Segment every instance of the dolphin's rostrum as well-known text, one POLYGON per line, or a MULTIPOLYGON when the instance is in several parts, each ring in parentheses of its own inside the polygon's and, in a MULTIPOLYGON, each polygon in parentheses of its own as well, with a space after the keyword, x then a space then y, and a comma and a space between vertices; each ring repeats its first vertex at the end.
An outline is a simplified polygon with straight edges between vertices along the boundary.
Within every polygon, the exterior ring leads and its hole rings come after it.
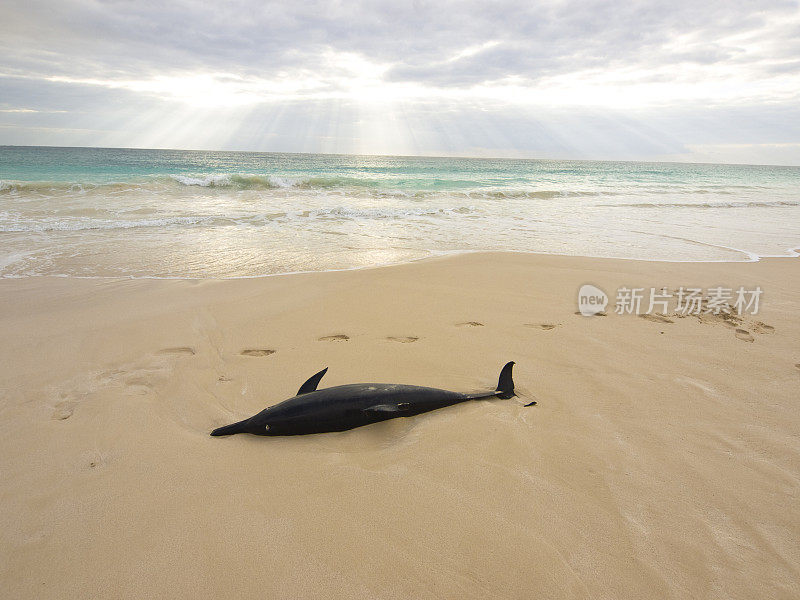
POLYGON ((212 431, 211 436, 222 436, 241 433, 270 436, 295 435, 349 430, 353 428, 394 418, 411 416, 470 400, 497 398, 507 399, 515 396, 512 375, 513 362, 509 362, 502 369, 496 390, 468 394, 427 387, 395 384, 365 383, 344 385, 318 390, 317 386, 326 372, 326 368, 308 379, 300 388, 296 396, 264 410, 250 418, 212 431))

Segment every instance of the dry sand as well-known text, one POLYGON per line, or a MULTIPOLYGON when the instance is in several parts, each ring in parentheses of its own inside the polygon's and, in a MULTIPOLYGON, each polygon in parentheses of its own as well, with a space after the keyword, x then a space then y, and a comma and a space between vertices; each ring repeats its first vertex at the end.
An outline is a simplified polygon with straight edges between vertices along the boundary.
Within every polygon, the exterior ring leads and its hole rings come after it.
POLYGON ((703 598, 796 598, 800 596, 800 317, 800 260, 775 258, 749 264, 684 264, 488 253, 368 270, 208 282, 37 278, 0 281, 3 344, 0 359, 0 587, 4 598, 703 598), (291 396, 308 376, 329 365, 321 387, 363 381, 411 383, 463 390, 494 386, 499 368, 512 359, 522 398, 470 403, 342 433, 291 438, 209 437, 209 431, 291 396), (716 318, 652 320, 621 314, 587 318, 575 314, 577 288, 588 281, 612 293, 618 286, 762 286, 762 313, 735 325, 716 318))

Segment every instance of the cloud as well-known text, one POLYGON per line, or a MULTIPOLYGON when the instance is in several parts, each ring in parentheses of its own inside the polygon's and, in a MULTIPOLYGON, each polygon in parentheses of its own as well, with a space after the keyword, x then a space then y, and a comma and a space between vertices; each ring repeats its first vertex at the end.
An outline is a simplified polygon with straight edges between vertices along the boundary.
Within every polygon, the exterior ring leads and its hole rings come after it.
POLYGON ((8 73, 81 78, 136 79, 179 72, 220 72, 273 79, 283 75, 315 73, 331 68, 326 53, 350 53, 389 67, 387 79, 439 85, 464 85, 512 77, 527 81, 594 68, 635 68, 687 64, 699 65, 724 64, 749 65, 752 75, 767 75, 769 67, 796 60, 799 22, 795 2, 767 1, 754 8, 746 3, 679 1, 666 4, 652 1, 624 3, 601 1, 529 2, 260 2, 255 0, 214 3, 179 0, 175 2, 67 0, 56 3, 39 0, 5 0, 0 13, 4 21, 3 68, 8 73))
POLYGON ((668 4, 654 1, 460 2, 264 2, 245 0, 221 3, 108 0, 5 0, 0 7, 4 31, 0 45, 0 142, 48 139, 48 129, 59 143, 91 138, 67 133, 73 129, 105 131, 108 143, 132 145, 149 140, 171 145, 203 142, 201 135, 189 136, 189 124, 216 111, 226 115, 229 132, 205 136, 219 143, 233 130, 244 132, 240 149, 378 150, 386 146, 427 153, 491 152, 595 157, 602 152, 633 157, 689 153, 688 146, 746 143, 758 153, 759 144, 798 143, 797 127, 780 119, 800 103, 800 17, 796 2, 768 0, 758 4, 677 0, 668 4), (396 137, 378 144, 368 141, 370 128, 396 137), (743 127, 730 116, 744 110, 752 122, 743 127), (167 116, 187 125, 165 129, 167 116), (290 130, 305 132, 293 142, 290 130), (264 132, 257 141, 247 131, 264 132), (311 118, 320 131, 306 128, 311 118))

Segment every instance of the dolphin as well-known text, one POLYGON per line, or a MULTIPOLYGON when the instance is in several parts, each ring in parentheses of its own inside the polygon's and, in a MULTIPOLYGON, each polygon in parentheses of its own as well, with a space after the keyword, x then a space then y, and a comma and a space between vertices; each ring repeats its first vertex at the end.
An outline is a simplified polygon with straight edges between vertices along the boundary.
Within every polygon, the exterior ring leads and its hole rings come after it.
POLYGON ((245 420, 215 429, 211 432, 211 436, 222 436, 243 433, 265 436, 281 436, 343 431, 394 418, 412 416, 467 401, 494 398, 508 399, 515 396, 512 374, 513 362, 508 362, 502 369, 496 390, 472 393, 459 393, 435 388, 398 384, 364 383, 344 385, 318 390, 317 386, 327 371, 327 367, 309 378, 300 388, 296 396, 268 408, 245 420))

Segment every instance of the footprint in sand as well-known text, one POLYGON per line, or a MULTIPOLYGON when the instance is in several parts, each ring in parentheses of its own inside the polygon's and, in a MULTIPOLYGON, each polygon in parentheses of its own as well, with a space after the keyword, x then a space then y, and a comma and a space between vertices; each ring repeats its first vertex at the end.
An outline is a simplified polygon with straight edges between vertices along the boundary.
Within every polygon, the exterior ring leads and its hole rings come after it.
POLYGON ((741 329, 736 329, 735 334, 736 338, 748 342, 754 342, 754 337, 747 330, 741 329))
POLYGON ((232 378, 223 375, 218 377, 218 382, 225 383, 232 381, 232 378))
POLYGON ((800 363, 796 363, 795 366, 799 371, 800 369, 800 363))
POLYGON ((64 401, 57 404, 53 413, 51 417, 54 420, 65 420, 71 417, 74 411, 75 403, 70 401, 64 401))
POLYGON ((119 374, 113 377, 114 383, 124 385, 126 392, 138 395, 147 395, 160 383, 168 378, 170 370, 164 365, 132 365, 129 371, 119 370, 119 374))
POLYGON ((552 330, 560 324, 540 323, 542 324, 527 323, 523 326, 531 328, 536 328, 547 331, 552 330))
POLYGON ((128 377, 124 382, 128 389, 141 395, 145 395, 153 388, 153 384, 149 377, 145 375, 145 376, 138 375, 136 376, 128 377))
POLYGON ((775 329, 774 327, 759 321, 753 326, 753 330, 757 333, 762 334, 768 334, 774 333, 775 329))
POLYGON ((175 347, 165 348, 158 351, 159 354, 182 355, 195 355, 196 353, 195 349, 191 347, 186 346, 182 347, 175 347))
POLYGON ((640 314, 639 317, 646 320, 654 322, 663 323, 668 323, 670 324, 675 322, 663 315, 655 314, 640 314))
POLYGON ((240 353, 241 356, 258 357, 263 357, 271 355, 277 351, 271 349, 257 348, 249 348, 247 349, 243 349, 240 353))
POLYGON ((420 339, 419 337, 413 336, 389 336, 385 339, 392 341, 402 343, 412 343, 420 339))
POLYGON ((466 321, 468 322, 464 322, 458 323, 455 325, 458 327, 480 327, 484 326, 484 324, 476 321, 466 321))
MULTIPOLYGON (((712 312, 710 313, 703 313, 693 315, 702 323, 720 323, 728 328, 737 329, 742 322, 741 318, 734 314, 721 312, 716 314, 712 312)), ((690 315, 678 315, 684 317, 690 315)))
POLYGON ((110 369, 112 370, 105 371, 97 375, 96 379, 100 384, 104 385, 109 384, 117 380, 121 376, 125 374, 125 371, 122 369, 110 369))
POLYGON ((343 334, 337 334, 333 335, 325 336, 318 338, 318 341, 347 341, 351 338, 347 335, 343 334))

